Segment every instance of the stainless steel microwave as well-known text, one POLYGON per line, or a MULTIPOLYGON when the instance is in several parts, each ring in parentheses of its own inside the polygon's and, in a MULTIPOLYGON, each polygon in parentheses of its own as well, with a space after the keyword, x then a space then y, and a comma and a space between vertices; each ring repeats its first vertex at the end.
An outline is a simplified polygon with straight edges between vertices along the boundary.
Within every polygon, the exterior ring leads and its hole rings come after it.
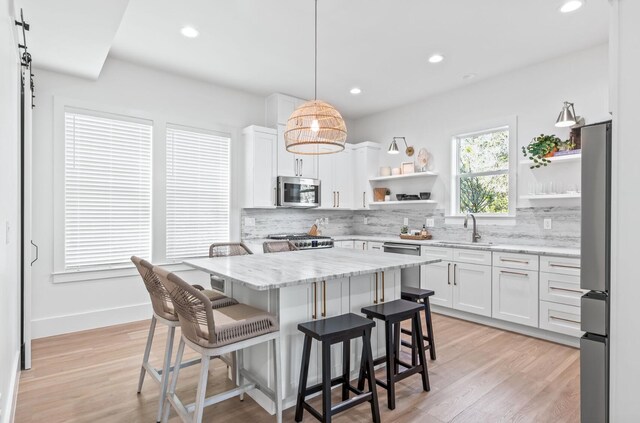
POLYGON ((320 180, 307 178, 278 176, 277 181, 277 206, 283 207, 311 208, 320 206, 321 198, 320 180))

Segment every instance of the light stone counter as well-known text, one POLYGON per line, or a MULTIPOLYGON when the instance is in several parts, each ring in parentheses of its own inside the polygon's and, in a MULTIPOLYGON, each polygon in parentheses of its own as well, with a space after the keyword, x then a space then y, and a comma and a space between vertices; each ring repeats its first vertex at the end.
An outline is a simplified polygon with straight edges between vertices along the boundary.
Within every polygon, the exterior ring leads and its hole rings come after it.
POLYGON ((368 274, 436 263, 440 261, 418 256, 387 254, 379 252, 331 248, 278 253, 227 257, 192 259, 184 261, 185 264, 235 283, 260 291, 368 274))
POLYGON ((376 236, 345 235, 332 237, 335 241, 351 240, 404 243, 408 244, 441 247, 471 249, 498 252, 520 253, 525 254, 532 254, 544 256, 549 256, 573 258, 580 258, 580 249, 554 247, 536 246, 501 244, 482 244, 460 243, 444 240, 406 240, 402 239, 398 236, 392 236, 384 235, 376 236))

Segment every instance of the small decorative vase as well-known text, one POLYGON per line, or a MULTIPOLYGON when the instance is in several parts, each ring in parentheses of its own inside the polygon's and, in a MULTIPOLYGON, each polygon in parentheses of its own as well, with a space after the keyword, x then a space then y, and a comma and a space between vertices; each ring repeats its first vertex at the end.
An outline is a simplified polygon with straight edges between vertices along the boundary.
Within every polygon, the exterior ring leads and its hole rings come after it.
POLYGON ((391 195, 385 195, 384 200, 385 198, 385 202, 391 201, 391 195))

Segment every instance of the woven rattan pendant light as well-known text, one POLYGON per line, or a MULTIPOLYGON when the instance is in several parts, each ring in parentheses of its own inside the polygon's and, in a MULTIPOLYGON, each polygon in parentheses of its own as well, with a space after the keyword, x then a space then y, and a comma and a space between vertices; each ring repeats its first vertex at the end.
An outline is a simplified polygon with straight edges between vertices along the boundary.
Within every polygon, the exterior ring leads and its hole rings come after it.
POLYGON ((318 0, 315 0, 315 77, 314 100, 303 103, 289 117, 284 135, 287 152, 311 155, 335 153, 344 150, 347 136, 347 130, 345 122, 341 115, 332 105, 317 99, 317 6, 318 0))

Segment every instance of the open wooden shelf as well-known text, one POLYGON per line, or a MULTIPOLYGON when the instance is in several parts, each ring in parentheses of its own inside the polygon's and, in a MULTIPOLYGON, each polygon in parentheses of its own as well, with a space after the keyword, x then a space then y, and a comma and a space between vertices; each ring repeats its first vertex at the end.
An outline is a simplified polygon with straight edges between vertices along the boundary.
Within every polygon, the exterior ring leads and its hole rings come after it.
MULTIPOLYGON (((549 159, 551 163, 558 162, 576 162, 581 160, 581 154, 571 154, 569 155, 563 155, 550 157, 549 159)), ((522 160, 518 163, 521 165, 532 165, 533 162, 527 159, 528 160, 522 160)), ((543 165, 541 168, 544 167, 543 165)))
POLYGON ((370 182, 379 181, 399 180, 406 179, 416 178, 429 177, 433 177, 439 174, 436 172, 427 171, 425 172, 417 172, 410 174, 397 175, 383 176, 374 177, 369 179, 370 182))
POLYGON ((423 204, 437 204, 437 201, 433 200, 406 200, 404 201, 387 201, 373 202, 369 203, 369 206, 385 206, 400 205, 423 204))

